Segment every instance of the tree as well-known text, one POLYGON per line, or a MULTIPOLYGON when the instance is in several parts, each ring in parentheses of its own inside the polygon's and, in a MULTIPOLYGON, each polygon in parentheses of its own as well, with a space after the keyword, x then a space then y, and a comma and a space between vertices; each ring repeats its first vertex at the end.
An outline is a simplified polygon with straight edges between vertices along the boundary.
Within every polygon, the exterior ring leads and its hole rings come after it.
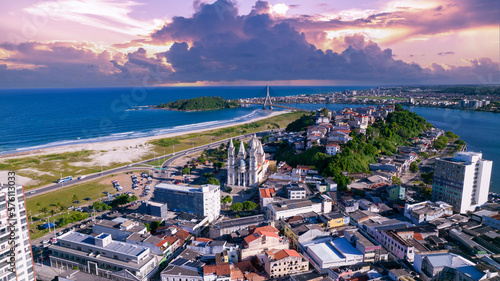
POLYGON ((93 204, 93 208, 97 211, 108 210, 112 209, 110 208, 112 207, 102 202, 98 201, 93 204))
POLYGON ((412 173, 414 173, 418 172, 419 168, 417 163, 415 162, 413 162, 411 163, 409 168, 412 173))
POLYGON ((448 143, 448 138, 444 136, 439 136, 434 142, 434 148, 438 150, 442 150, 442 149, 446 148, 446 147, 448 143))
POLYGON ((326 108, 322 108, 321 110, 321 114, 326 117, 328 116, 329 110, 326 108))
POLYGON ((402 183, 401 179, 395 176, 393 176, 392 179, 392 184, 397 185, 401 185, 402 183))
POLYGON ((208 178, 206 182, 206 184, 220 185, 220 183, 218 179, 214 178, 208 178))
POLYGON ((232 203, 233 201, 232 197, 228 195, 227 195, 223 197, 221 201, 222 204, 227 205, 232 203))
POLYGON ((75 201, 78 201, 78 197, 75 193, 75 195, 73 195, 72 200, 73 204, 75 201))
POLYGON ((48 210, 47 207, 43 207, 42 209, 41 207, 41 212, 45 214, 49 211, 48 210))
POLYGON ((238 212, 242 210, 243 208, 243 204, 239 202, 235 202, 237 203, 233 203, 230 208, 233 211, 238 212))
POLYGON ((161 221, 153 221, 150 225, 150 231, 154 233, 158 227, 159 228, 161 225, 161 221))
POLYGON ((51 216, 55 216, 53 215, 57 212, 53 209, 52 208, 49 212, 51 216))
POLYGON ((190 174, 191 170, 189 167, 185 167, 187 168, 183 168, 181 172, 182 172, 183 175, 188 174, 190 174))
POLYGON ((422 173, 421 176, 424 183, 428 184, 432 184, 433 182, 434 171, 432 171, 428 173, 422 173))
POLYGON ((247 211, 250 211, 255 209, 259 206, 257 204, 251 201, 245 201, 243 204, 243 209, 247 211))

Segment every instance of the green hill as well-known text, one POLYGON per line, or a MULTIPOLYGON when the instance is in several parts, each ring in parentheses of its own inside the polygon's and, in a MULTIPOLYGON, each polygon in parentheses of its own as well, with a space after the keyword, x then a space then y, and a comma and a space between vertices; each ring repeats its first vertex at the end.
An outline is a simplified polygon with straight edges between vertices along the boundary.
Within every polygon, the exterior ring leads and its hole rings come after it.
POLYGON ((239 103, 237 101, 227 100, 223 98, 215 96, 217 97, 199 97, 188 99, 179 100, 166 103, 160 103, 156 108, 163 108, 175 110, 186 111, 190 111, 211 110, 218 109, 239 107, 239 103))

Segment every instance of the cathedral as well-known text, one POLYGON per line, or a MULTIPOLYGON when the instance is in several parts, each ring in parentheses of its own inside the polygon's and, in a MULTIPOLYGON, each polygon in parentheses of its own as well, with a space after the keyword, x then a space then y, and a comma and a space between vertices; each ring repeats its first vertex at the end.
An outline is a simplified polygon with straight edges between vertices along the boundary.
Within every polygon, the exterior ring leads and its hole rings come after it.
POLYGON ((228 153, 227 178, 227 185, 248 186, 256 186, 264 179, 269 166, 269 161, 265 159, 265 155, 262 144, 255 135, 249 140, 248 149, 246 152, 242 141, 237 156, 235 153, 235 147, 231 138, 228 153))

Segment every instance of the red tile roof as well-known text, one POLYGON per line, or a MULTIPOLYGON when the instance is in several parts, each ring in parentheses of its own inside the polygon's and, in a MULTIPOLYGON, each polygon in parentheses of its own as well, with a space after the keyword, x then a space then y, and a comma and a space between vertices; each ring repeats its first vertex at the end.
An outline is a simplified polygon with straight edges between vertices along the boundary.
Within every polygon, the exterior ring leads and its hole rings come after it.
POLYGON ((200 242, 204 242, 206 243, 211 242, 214 240, 212 239, 202 237, 198 237, 197 239, 196 237, 196 241, 200 242))
POLYGON ((173 235, 183 240, 187 240, 189 238, 190 234, 190 233, 184 230, 181 230, 174 234, 176 235, 173 235))
POLYGON ((274 188, 262 188, 261 190, 260 188, 260 193, 262 198, 271 198, 273 193, 275 193, 275 192, 274 188))
POLYGON ((203 267, 203 271, 204 275, 216 274, 218 276, 226 276, 231 275, 231 271, 229 263, 221 263, 223 264, 213 265, 206 265, 203 267))
POLYGON ((295 250, 282 250, 280 251, 279 251, 274 254, 275 260, 280 260, 282 259, 290 256, 299 257, 301 258, 300 254, 295 250))

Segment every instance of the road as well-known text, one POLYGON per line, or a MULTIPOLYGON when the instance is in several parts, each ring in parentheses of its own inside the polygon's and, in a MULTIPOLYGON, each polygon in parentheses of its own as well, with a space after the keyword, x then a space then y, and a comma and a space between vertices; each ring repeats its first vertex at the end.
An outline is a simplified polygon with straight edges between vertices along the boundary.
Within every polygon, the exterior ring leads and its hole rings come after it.
MULTIPOLYGON (((216 147, 223 143, 227 143, 230 139, 225 139, 219 141, 185 150, 160 156, 150 159, 119 167, 103 171, 102 173, 96 173, 84 176, 86 177, 80 180, 76 179, 62 183, 57 183, 31 190, 25 193, 25 197, 28 198, 36 196, 62 188, 71 186, 85 182, 101 178, 102 177, 113 174, 136 170, 143 170, 149 168, 142 165, 148 165, 153 166, 152 162, 164 159, 167 157, 172 157, 163 162, 162 167, 167 168, 174 161, 180 157, 202 151, 208 148, 216 147)), ((252 136, 254 133, 247 134, 234 137, 232 139, 244 139, 252 136)), ((263 131, 258 133, 269 132, 267 131, 263 131)))

